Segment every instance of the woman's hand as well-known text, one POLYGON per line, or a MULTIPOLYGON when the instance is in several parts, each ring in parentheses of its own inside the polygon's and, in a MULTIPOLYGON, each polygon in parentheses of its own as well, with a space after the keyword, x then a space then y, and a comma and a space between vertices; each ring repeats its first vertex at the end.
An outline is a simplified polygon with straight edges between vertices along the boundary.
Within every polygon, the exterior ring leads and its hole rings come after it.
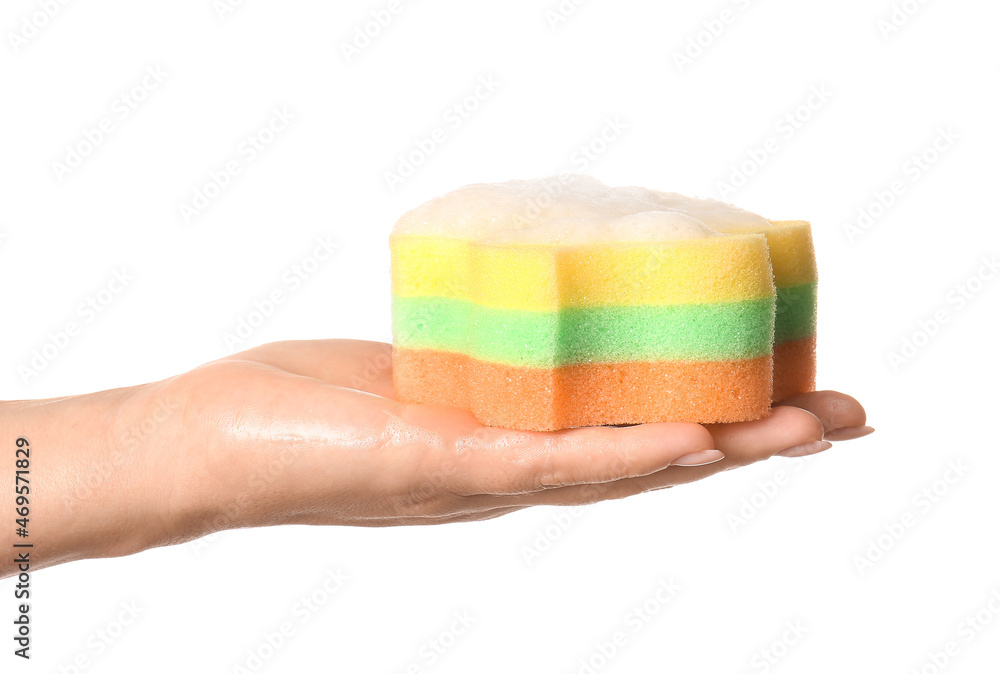
POLYGON ((829 448, 828 439, 847 439, 869 433, 863 408, 851 397, 835 392, 808 393, 784 402, 763 420, 734 424, 655 423, 628 427, 593 427, 550 432, 524 432, 481 426, 469 412, 451 408, 399 404, 392 397, 391 345, 349 339, 272 343, 207 364, 170 379, 136 387, 56 400, 7 403, 0 415, 8 447, 18 435, 28 437, 38 459, 34 462, 36 562, 46 565, 83 557, 119 555, 193 539, 223 529, 290 523, 380 526, 439 523, 489 519, 533 505, 584 504, 682 484, 777 455, 800 456, 829 448))

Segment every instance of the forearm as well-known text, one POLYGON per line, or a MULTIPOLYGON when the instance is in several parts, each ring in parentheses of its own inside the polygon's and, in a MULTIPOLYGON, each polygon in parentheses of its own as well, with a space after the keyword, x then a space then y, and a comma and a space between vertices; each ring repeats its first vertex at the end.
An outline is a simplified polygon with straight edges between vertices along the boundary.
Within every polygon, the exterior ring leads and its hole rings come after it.
POLYGON ((138 387, 56 399, 0 403, 0 577, 12 575, 16 570, 14 544, 29 544, 33 569, 79 559, 127 554, 158 544, 163 535, 162 491, 150 476, 163 467, 143 441, 143 430, 151 424, 136 413, 134 402, 138 387), (23 451, 17 454, 19 437, 25 439, 23 451))

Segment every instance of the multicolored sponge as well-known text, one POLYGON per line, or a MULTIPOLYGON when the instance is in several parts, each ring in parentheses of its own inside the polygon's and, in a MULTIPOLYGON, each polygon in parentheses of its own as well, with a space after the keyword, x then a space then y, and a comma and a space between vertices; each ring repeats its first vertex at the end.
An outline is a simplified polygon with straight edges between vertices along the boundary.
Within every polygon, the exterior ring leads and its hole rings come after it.
POLYGON ((815 298, 815 269, 811 252, 800 256, 802 240, 808 241, 808 225, 770 222, 729 205, 637 188, 609 188, 589 177, 567 176, 555 179, 469 186, 429 202, 404 215, 392 233, 394 386, 400 401, 463 407, 487 425, 533 430, 660 421, 729 422, 761 418, 771 404, 774 339, 788 344, 787 388, 811 386, 811 375, 798 364, 796 353, 810 355, 815 314, 802 309, 809 297, 801 291, 808 276, 815 298), (789 251, 776 295, 770 257, 789 251), (786 288, 795 308, 782 310, 781 288, 786 288), (787 325, 775 331, 776 309, 787 325))
POLYGON ((780 401, 799 393, 815 390, 816 368, 817 271, 810 225, 804 221, 771 221, 768 226, 755 231, 762 231, 767 238, 776 289, 776 305, 775 336, 773 348, 774 371, 773 380, 773 401, 780 401))
POLYGON ((817 270, 810 223, 803 221, 770 221, 760 216, 728 204, 710 199, 694 199, 678 194, 648 190, 649 199, 661 207, 680 211, 711 224, 712 229, 724 233, 763 233, 767 239, 776 292, 776 311, 773 353, 773 400, 777 402, 803 392, 815 390, 816 369, 817 270))

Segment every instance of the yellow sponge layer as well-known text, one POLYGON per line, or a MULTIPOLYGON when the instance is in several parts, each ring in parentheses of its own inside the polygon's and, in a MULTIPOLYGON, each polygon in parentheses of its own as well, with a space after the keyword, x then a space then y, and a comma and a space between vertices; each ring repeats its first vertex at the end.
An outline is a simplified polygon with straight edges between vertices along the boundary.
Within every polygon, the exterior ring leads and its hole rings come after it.
POLYGON ((569 247, 538 243, 501 245, 454 238, 402 235, 391 236, 393 291, 397 297, 435 297, 467 300, 486 307, 534 311, 551 311, 569 307, 618 306, 647 306, 741 301, 774 296, 767 239, 759 233, 749 232, 726 236, 658 242, 620 242, 569 247))
POLYGON ((769 248, 775 283, 776 287, 787 287, 816 281, 818 277, 810 224, 806 221, 770 221, 771 226, 766 228, 749 227, 743 228, 730 228, 721 231, 734 232, 761 232, 766 236, 769 248))
POLYGON ((818 276, 810 223, 804 221, 772 221, 773 227, 764 231, 769 246, 774 276, 776 285, 784 287, 817 281, 818 276))

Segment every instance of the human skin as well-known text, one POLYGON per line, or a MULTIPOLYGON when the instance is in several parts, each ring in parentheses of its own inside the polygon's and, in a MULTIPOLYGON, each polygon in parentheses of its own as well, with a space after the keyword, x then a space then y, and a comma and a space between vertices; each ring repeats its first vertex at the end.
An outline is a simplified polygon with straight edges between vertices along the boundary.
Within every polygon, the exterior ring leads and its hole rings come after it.
MULTIPOLYGON (((577 505, 618 498, 690 482, 777 455, 802 456, 829 448, 828 439, 849 439, 870 433, 863 407, 850 396, 830 391, 803 394, 778 405, 766 419, 734 424, 667 423, 530 432, 484 427, 470 413, 452 408, 401 404, 392 398, 391 345, 353 340, 275 342, 197 367, 189 372, 149 384, 61 398, 0 403, 0 445, 7 467, 0 466, 0 510, 7 517, 0 529, 0 546, 31 542, 32 569, 88 558, 117 556, 184 542, 224 529, 285 524, 388 526, 485 520, 534 505, 577 505), (19 436, 30 441, 30 537, 15 537, 14 453, 19 436)), ((12 553, 0 557, 0 578, 16 573, 12 553)))

